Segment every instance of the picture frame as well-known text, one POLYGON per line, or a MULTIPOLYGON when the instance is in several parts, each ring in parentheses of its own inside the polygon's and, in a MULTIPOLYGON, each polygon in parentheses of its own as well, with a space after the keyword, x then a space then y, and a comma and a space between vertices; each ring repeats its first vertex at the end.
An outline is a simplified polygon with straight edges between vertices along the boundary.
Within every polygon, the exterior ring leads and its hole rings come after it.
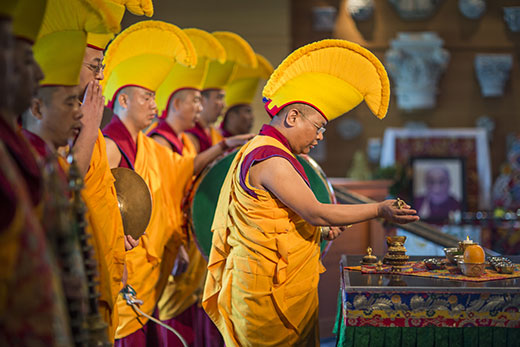
POLYGON ((455 213, 461 213, 466 211, 466 178, 465 157, 444 157, 422 156, 410 157, 411 181, 411 186, 412 206, 417 212, 423 221, 435 223, 444 223, 450 221, 450 214, 455 213))
MULTIPOLYGON (((492 196, 491 191, 492 183, 491 160, 487 130, 482 128, 438 128, 434 129, 400 128, 390 128, 385 129, 382 145, 380 160, 380 168, 392 167, 408 169, 411 157, 429 156, 434 157, 463 157, 465 161, 466 212, 476 212, 480 210, 490 210, 492 206, 492 196)), ((411 178, 407 171, 406 182, 407 198, 411 199, 411 188, 408 184, 411 178)))

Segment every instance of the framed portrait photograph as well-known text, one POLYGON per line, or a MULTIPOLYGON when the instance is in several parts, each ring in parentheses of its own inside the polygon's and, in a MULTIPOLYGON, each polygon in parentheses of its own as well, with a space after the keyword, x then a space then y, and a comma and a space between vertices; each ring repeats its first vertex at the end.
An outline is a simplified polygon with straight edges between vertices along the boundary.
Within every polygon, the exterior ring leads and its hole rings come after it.
POLYGON ((410 157, 410 165, 412 172, 412 207, 417 210, 418 214, 422 220, 429 222, 440 223, 448 222, 450 213, 466 211, 465 160, 463 157, 410 157))

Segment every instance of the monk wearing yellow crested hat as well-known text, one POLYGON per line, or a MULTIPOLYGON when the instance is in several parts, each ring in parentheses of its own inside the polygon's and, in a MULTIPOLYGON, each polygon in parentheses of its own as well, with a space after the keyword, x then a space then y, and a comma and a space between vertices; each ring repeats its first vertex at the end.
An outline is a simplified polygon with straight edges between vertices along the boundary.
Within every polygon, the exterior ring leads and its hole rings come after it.
MULTIPOLYGON (((84 111, 83 120, 89 122, 91 131, 82 134, 77 138, 80 143, 84 139, 89 142, 96 140, 90 156, 89 169, 85 176, 85 188, 82 195, 87 206, 90 226, 92 226, 97 245, 96 254, 105 256, 100 260, 105 264, 100 270, 100 288, 101 296, 99 301, 100 313, 109 326, 109 339, 114 342, 115 332, 119 322, 116 301, 122 286, 124 267, 125 252, 138 245, 138 240, 134 240, 130 235, 124 235, 123 227, 114 184, 114 179, 108 164, 105 139, 99 127, 103 114, 103 108, 95 108, 96 113, 86 112, 99 98, 104 105, 100 83, 104 78, 104 51, 114 36, 113 32, 104 33, 88 32, 87 37, 87 44, 80 72, 79 87, 85 97, 82 107, 84 111), (99 93, 91 93, 97 89, 99 93)), ((126 1, 118 0, 102 0, 100 9, 105 21, 115 30, 119 32, 119 25, 126 9, 137 15, 153 16, 153 6, 151 0, 126 1)))
MULTIPOLYGON (((226 139, 198 154, 193 144, 184 132, 194 126, 202 109, 200 89, 212 61, 224 62, 226 57, 225 49, 216 37, 202 30, 192 28, 183 30, 193 43, 197 56, 197 64, 193 69, 177 63, 157 90, 156 95, 159 114, 163 115, 156 126, 147 134, 155 140, 169 149, 185 157, 194 157, 193 175, 197 174, 208 164, 230 148, 242 145, 250 139, 252 135, 242 135, 226 139)), ((174 273, 169 276, 167 285, 158 304, 159 318, 166 324, 178 330, 188 344, 195 346, 204 346, 206 341, 211 341, 213 346, 217 346, 217 340, 222 338, 200 306, 200 295, 205 277, 207 265, 190 234, 190 241, 187 247, 188 264, 180 255, 184 248, 182 245, 174 267, 174 273)), ((174 346, 179 340, 171 333, 162 328, 158 334, 162 344, 174 346)), ((179 226, 186 225, 180 205, 176 206, 179 226)))
POLYGON ((182 157, 143 134, 143 130, 150 126, 157 113, 157 107, 155 101, 155 92, 177 62, 187 66, 195 66, 197 61, 196 52, 188 36, 176 26, 161 21, 144 21, 129 27, 116 37, 108 47, 105 58, 105 68, 104 93, 114 111, 114 115, 111 121, 103 130, 106 140, 108 161, 111 167, 124 167, 132 169, 142 177, 149 187, 153 201, 151 218, 145 233, 140 239, 139 245, 126 254, 125 260, 128 271, 128 287, 125 293, 135 290, 136 296, 142 302, 137 309, 128 304, 123 296, 118 297, 119 324, 116 334, 116 346, 139 346, 147 344, 156 345, 147 317, 152 315, 172 269, 179 246, 185 241, 184 235, 180 234, 178 210, 186 185, 192 180, 194 157, 182 157))
POLYGON ((254 122, 254 116, 252 106, 260 80, 267 80, 273 71, 273 67, 266 58, 259 54, 256 54, 258 65, 256 68, 252 68, 238 65, 225 89, 225 98, 226 110, 219 129, 224 138, 236 135, 250 133, 254 122))
MULTIPOLYGON (((86 79, 84 70, 90 68, 91 63, 86 64, 85 60, 92 56, 85 51, 92 36, 99 37, 113 37, 113 31, 119 30, 119 23, 125 8, 107 1, 98 3, 96 9, 86 1, 50 0, 42 27, 35 47, 36 57, 44 70, 45 77, 31 108, 31 114, 26 118, 26 129, 24 133, 43 160, 60 147, 72 143, 81 172, 85 176, 82 197, 87 207, 87 232, 92 236, 91 241, 97 263, 97 270, 100 296, 98 302, 98 308, 102 317, 108 326, 108 338, 113 342, 117 321, 115 302, 120 289, 123 272, 125 246, 122 222, 112 177, 106 156, 104 139, 99 129, 104 102, 98 80, 103 74, 86 79)), ((61 157, 62 176, 65 180, 68 164, 61 157)))
POLYGON ((342 40, 324 40, 300 48, 287 57, 273 73, 263 91, 266 111, 273 117, 271 123, 263 127, 260 133, 240 150, 231 165, 221 191, 212 227, 213 238, 203 299, 203 306, 223 335, 227 346, 288 346, 319 345, 318 326, 318 280, 323 268, 319 259, 320 226, 332 226, 327 238, 335 238, 343 229, 334 227, 347 225, 379 217, 400 223, 406 223, 418 220, 417 213, 408 206, 397 210, 392 200, 364 205, 332 205, 319 203, 310 188, 308 180, 295 155, 305 154, 322 139, 327 123, 355 107, 364 99, 374 114, 381 119, 386 115, 389 98, 389 81, 383 66, 374 55, 358 45, 342 40))
POLYGON ((221 62, 217 60, 209 62, 208 69, 201 85, 202 91, 201 95, 202 111, 196 122, 194 127, 186 131, 187 134, 199 153, 222 141, 223 137, 214 125, 225 106, 225 88, 238 67, 241 66, 251 68, 256 68, 258 64, 254 51, 248 43, 242 37, 235 33, 222 31, 218 31, 211 34, 223 45, 226 52, 226 62, 221 62))
POLYGON ((43 17, 47 1, 2 1, 0 5, 0 103, 0 185, 0 291, 0 338, 2 345, 39 346, 70 346, 72 341, 62 289, 59 279, 59 271, 54 261, 54 253, 41 226, 38 210, 42 200, 43 183, 40 169, 28 143, 24 139, 16 122, 21 106, 27 107, 41 77, 41 70, 31 70, 38 64, 33 64, 31 43, 24 44, 20 42, 23 25, 20 21, 23 14, 32 20, 30 32, 38 31, 43 17), (11 32, 11 23, 14 27, 11 32))

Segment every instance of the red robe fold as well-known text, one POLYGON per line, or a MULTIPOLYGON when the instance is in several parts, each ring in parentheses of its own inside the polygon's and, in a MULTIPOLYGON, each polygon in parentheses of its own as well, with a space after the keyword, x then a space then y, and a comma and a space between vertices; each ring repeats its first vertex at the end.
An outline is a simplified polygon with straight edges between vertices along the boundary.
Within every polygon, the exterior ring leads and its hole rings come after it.
POLYGON ((150 131, 147 135, 151 137, 158 135, 162 137, 169 142, 175 152, 182 155, 183 153, 184 145, 183 143, 176 133, 164 119, 160 119, 156 127, 150 131))
POLYGON ((15 129, 15 132, 0 116, 0 138, 4 144, 8 152, 13 159, 27 187, 34 208, 41 202, 43 191, 43 183, 40 168, 30 147, 21 134, 21 129, 15 129))
POLYGON ((137 145, 134 141, 131 135, 118 116, 114 115, 109 123, 105 127, 103 130, 103 135, 108 138, 112 139, 116 144, 122 156, 121 161, 118 167, 125 167, 134 170, 134 166, 136 158, 137 152, 137 145))

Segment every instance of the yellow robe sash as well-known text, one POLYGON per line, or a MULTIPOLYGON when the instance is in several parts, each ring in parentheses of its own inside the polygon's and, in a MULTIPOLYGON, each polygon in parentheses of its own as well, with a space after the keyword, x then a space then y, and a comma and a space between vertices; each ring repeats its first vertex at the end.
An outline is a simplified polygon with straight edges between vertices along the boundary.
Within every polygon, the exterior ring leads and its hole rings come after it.
MULTIPOLYGON (((139 308, 147 314, 152 315, 158 300, 165 286, 173 265, 182 236, 178 235, 180 206, 184 192, 184 188, 180 189, 190 182, 193 172, 193 157, 185 158, 160 145, 140 132, 137 139, 137 153, 134 166, 135 170, 146 182, 151 192, 152 198, 152 213, 150 221, 145 233, 140 240, 140 244, 126 254, 126 261, 128 273, 128 282, 136 291, 138 298, 144 302, 139 308)), ((147 318, 140 316, 119 296, 117 302, 119 314, 119 325, 116 332, 116 340, 125 337, 138 330, 147 322, 147 318)))
POLYGON ((244 183, 257 195, 257 199, 248 194, 240 184, 240 168, 244 159, 252 150, 261 146, 275 146, 291 155, 290 151, 277 140, 268 136, 256 136, 238 152, 229 170, 221 190, 212 228, 213 238, 202 305, 222 334, 227 346, 273 346, 318 345, 318 297, 317 288, 320 274, 324 270, 319 259, 320 254, 318 229, 307 223, 270 193, 250 186, 248 173, 244 183))

